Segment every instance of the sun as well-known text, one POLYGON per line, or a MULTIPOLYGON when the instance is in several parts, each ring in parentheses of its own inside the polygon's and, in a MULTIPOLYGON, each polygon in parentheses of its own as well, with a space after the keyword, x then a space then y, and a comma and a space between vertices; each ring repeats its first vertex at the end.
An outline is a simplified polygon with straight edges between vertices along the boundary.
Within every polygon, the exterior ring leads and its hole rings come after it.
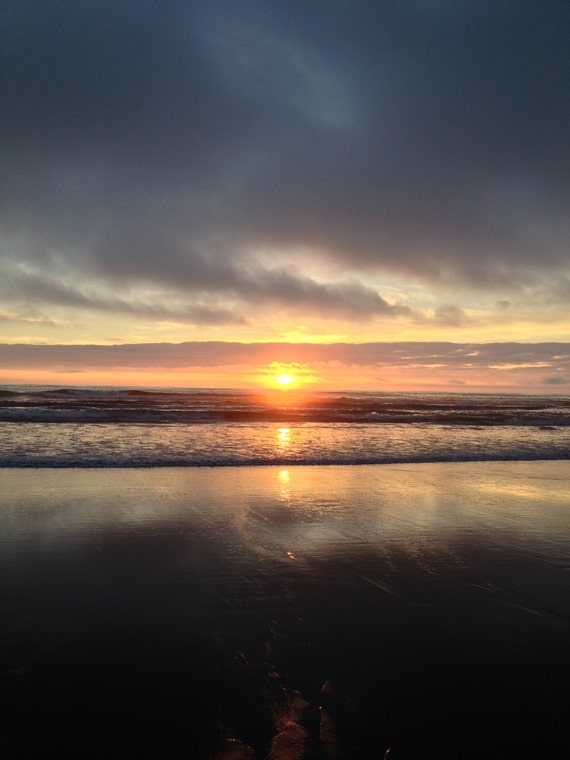
POLYGON ((259 382, 269 389, 287 391, 294 389, 301 391, 309 384, 317 381, 317 375, 305 364, 301 364, 292 362, 288 363, 274 361, 256 369, 256 376, 251 378, 256 382, 259 382))

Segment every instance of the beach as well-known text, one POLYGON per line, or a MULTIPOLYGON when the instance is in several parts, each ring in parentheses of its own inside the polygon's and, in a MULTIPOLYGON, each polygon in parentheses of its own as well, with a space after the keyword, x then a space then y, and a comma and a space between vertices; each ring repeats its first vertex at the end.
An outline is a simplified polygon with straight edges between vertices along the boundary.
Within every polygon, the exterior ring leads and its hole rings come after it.
POLYGON ((0 669, 3 699, 1 746, 4 757, 87 757, 454 758, 567 757, 570 749, 568 710, 570 603, 569 587, 570 463, 537 461, 340 466, 108 469, 1 469, 0 478, 1 604, 3 623, 0 669))
POLYGON ((568 113, 570 2, 380 0, 291 2, 287 0, 153 1, 4 0, 0 4, 0 167, 0 760, 570 760, 570 195, 568 113))

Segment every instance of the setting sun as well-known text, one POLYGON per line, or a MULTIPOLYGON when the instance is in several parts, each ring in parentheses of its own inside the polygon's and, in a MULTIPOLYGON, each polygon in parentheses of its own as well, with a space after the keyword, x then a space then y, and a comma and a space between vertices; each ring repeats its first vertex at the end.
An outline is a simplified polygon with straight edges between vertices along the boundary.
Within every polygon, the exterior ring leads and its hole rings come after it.
POLYGON ((317 375, 306 363, 274 361, 258 368, 256 373, 255 382, 261 382, 266 388, 286 390, 294 387, 297 390, 301 390, 309 384, 317 382, 318 378, 317 375))

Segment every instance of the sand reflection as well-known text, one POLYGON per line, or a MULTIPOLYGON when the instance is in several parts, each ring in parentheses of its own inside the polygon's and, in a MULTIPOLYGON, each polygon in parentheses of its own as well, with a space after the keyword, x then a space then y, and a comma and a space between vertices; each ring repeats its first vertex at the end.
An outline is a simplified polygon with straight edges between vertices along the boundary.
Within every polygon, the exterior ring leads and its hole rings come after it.
MULTIPOLYGON (((459 757, 568 757, 568 574, 570 522, 569 461, 369 467, 255 467, 122 470, 0 470, 0 554, 1 560, 0 607, 5 613, 0 662, 0 681, 10 698, 2 727, 5 754, 16 757, 70 756, 87 736, 94 747, 89 757, 202 757, 295 759, 305 757, 431 757, 454 760, 459 757)), ((289 446, 287 428, 276 433, 289 446)))
MULTIPOLYGON (((528 544, 533 551, 561 553, 568 550, 564 538, 570 533, 566 462, 534 462, 439 465, 416 465, 345 467, 170 468, 139 470, 28 470, 24 480, 20 471, 5 469, 0 475, 4 503, 0 528, 0 541, 6 553, 51 547, 90 544, 120 533, 131 537, 148 533, 181 536, 195 534, 214 535, 234 546, 244 541, 249 550, 284 558, 289 551, 304 558, 350 556, 354 551, 373 546, 376 551, 404 550, 409 556, 440 557, 459 549, 464 539, 478 535, 481 540, 510 536, 528 544)), ((282 427, 276 432, 279 445, 290 446, 291 429, 282 427)))
POLYGON ((289 503, 291 498, 290 489, 290 474, 289 470, 280 470, 278 473, 279 490, 279 494, 281 502, 285 504, 289 503))

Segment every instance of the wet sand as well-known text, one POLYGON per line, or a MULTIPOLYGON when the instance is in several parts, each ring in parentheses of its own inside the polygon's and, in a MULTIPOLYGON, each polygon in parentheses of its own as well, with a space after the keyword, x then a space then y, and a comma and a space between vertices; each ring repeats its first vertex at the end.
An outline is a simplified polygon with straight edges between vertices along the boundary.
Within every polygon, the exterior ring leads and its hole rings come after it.
POLYGON ((569 757, 570 609, 570 462, 521 462, 344 467, 111 470, 0 470, 0 680, 2 695, 0 750, 5 758, 104 758, 147 757, 190 758, 557 758, 569 757))

